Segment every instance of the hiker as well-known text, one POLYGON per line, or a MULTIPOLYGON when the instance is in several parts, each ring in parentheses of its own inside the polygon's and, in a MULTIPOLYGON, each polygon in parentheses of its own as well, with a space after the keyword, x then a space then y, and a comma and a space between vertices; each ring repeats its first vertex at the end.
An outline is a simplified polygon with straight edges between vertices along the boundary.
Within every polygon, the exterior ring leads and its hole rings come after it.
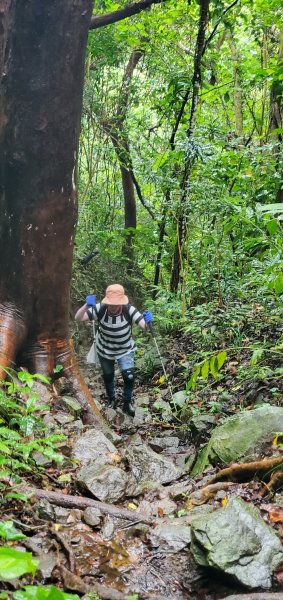
POLYGON ((122 285, 118 284, 112 284, 106 288, 106 294, 101 303, 96 303, 96 294, 86 296, 86 302, 77 312, 75 316, 76 321, 96 320, 99 324, 96 336, 96 349, 102 370, 105 387, 108 399, 108 405, 116 409, 117 401, 115 396, 114 375, 115 360, 117 360, 124 381, 123 390, 123 412, 133 417, 135 413, 132 397, 134 382, 134 354, 136 349, 131 330, 132 322, 140 325, 143 329, 154 320, 151 312, 146 311, 142 314, 133 306, 129 302, 122 285))

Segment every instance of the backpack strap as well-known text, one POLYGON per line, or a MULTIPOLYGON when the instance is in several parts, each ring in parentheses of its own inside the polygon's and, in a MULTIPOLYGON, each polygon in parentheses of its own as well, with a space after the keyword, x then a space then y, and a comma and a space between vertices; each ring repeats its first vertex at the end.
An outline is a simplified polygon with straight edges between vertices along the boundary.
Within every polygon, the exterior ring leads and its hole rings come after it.
POLYGON ((125 319, 128 323, 128 324, 132 326, 132 318, 129 312, 130 303, 122 306, 122 313, 125 319))

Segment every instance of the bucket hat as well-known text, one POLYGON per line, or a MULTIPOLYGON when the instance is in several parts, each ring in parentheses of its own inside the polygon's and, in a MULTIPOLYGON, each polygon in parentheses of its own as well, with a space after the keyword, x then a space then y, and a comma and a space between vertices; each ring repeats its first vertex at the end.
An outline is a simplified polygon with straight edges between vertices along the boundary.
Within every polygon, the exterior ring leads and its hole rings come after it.
POLYGON ((123 305, 128 304, 129 300, 125 293, 123 286, 119 284, 113 284, 109 286, 108 286, 106 290, 106 294, 102 301, 103 304, 112 305, 123 305))

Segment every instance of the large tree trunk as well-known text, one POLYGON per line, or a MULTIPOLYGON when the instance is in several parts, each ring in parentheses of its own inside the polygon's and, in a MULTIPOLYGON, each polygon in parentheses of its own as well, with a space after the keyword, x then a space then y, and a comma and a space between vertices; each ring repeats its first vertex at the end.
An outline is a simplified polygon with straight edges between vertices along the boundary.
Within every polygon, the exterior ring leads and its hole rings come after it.
POLYGON ((80 400, 86 406, 88 400, 97 413, 96 422, 100 422, 100 414, 77 370, 68 331, 70 286, 74 238, 77 215, 75 180, 75 169, 81 113, 85 49, 93 2, 88 0, 0 0, 0 43, 1 87, 0 148, 1 156, 0 179, 0 205, 1 209, 0 238, 1 267, 0 274, 0 365, 4 368, 15 363, 27 367, 32 371, 51 375, 56 362, 63 365, 64 373, 72 382, 80 400))

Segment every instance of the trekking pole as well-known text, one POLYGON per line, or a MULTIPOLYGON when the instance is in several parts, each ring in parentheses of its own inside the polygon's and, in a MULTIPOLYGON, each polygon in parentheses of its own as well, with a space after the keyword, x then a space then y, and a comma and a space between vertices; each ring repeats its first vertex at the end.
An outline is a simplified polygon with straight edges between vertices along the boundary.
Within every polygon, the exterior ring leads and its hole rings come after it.
POLYGON ((169 391, 172 403, 173 403, 175 411, 177 409, 173 395, 172 388, 169 379, 168 375, 165 368, 164 359, 163 359, 153 330, 152 324, 150 321, 147 325, 150 333, 152 337, 157 353, 158 357, 159 357, 162 368, 169 391))

